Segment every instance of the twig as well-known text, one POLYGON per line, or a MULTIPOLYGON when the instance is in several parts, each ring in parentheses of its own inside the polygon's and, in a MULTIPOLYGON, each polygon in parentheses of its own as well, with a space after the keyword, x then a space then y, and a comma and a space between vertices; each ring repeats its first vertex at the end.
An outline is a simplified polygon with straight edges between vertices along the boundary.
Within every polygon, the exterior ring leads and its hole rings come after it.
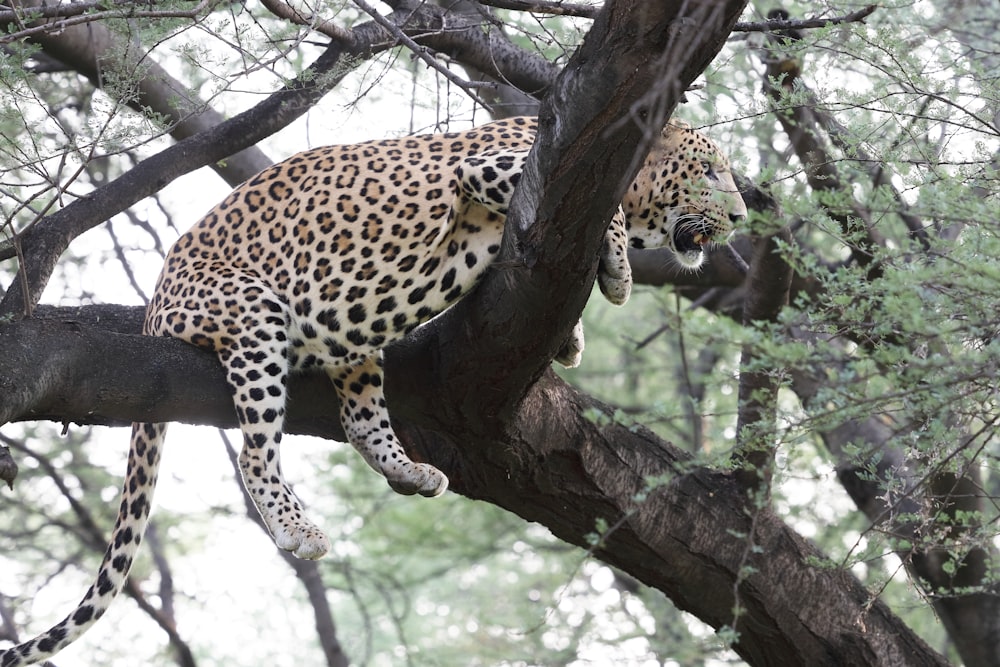
POLYGON ((386 30, 401 44, 405 46, 430 67, 439 73, 452 83, 461 89, 475 102, 485 109, 489 110, 493 107, 480 97, 467 82, 463 80, 438 62, 428 54, 428 48, 418 44, 411 38, 405 34, 401 28, 387 19, 365 0, 353 0, 354 4, 373 18, 375 22, 386 30))
MULTIPOLYGON (((774 20, 755 22, 739 22, 734 25, 733 32, 770 32, 781 30, 820 28, 847 23, 862 21, 876 11, 877 5, 873 4, 840 17, 806 19, 774 20)), ((558 0, 479 0, 481 4, 496 8, 557 16, 570 16, 586 18, 594 18, 602 7, 558 0)))
POLYGON ((353 45, 356 41, 353 33, 330 21, 319 19, 315 14, 304 14, 281 0, 260 0, 264 7, 277 17, 299 25, 307 26, 333 39, 344 43, 353 45))
POLYGON ((784 30, 819 28, 855 22, 860 22, 875 12, 878 6, 873 4, 862 9, 839 17, 825 18, 779 20, 772 19, 758 22, 739 22, 734 25, 733 32, 772 32, 784 30))
MULTIPOLYGON (((9 10, 0 12, 0 23, 7 21, 23 25, 26 18, 33 20, 37 17, 45 18, 44 13, 52 14, 56 20, 29 27, 0 37, 0 44, 11 43, 37 34, 60 31, 75 25, 89 23, 109 18, 180 18, 197 19, 199 14, 217 0, 202 0, 191 10, 139 10, 127 8, 81 14, 76 10, 74 5, 68 6, 65 12, 44 11, 40 8, 37 12, 33 9, 25 10, 9 10)), ((93 5, 100 6, 101 2, 93 5)))
POLYGON ((594 18, 601 8, 600 6, 588 5, 570 2, 538 0, 480 0, 480 4, 502 9, 531 12, 531 13, 588 18, 594 18))

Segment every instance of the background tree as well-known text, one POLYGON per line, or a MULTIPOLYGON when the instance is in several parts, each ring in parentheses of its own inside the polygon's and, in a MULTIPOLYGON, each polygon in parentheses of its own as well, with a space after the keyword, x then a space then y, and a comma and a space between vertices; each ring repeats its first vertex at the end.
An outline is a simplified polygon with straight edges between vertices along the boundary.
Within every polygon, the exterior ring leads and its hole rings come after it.
MULTIPOLYGON (((173 658, 180 664, 270 662, 346 664, 556 664, 603 660, 635 665, 741 658, 751 664, 944 664, 946 658, 978 666, 1000 662, 995 558, 997 257, 995 40, 998 10, 985 3, 802 3, 750 7, 732 32, 745 3, 391 3, 381 15, 363 1, 308 5, 267 0, 258 5, 178 2, 50 5, 22 2, 2 11, 0 189, 8 260, 0 330, 0 422, 25 421, 4 429, 0 471, 21 467, 0 524, 0 632, 10 641, 43 627, 80 595, 105 544, 124 448, 122 431, 108 448, 75 427, 60 439, 43 423, 122 424, 137 418, 232 426, 231 407, 214 359, 176 341, 139 338, 140 306, 151 287, 164 245, 227 190, 184 175, 208 165, 231 187, 275 159, 310 145, 461 125, 542 105, 543 130, 513 209, 503 259, 472 296, 388 353, 387 385, 395 424, 415 453, 446 471, 458 495, 430 503, 391 497, 345 448, 306 439, 288 466, 335 540, 332 556, 319 563, 262 564, 269 544, 233 499, 223 445, 195 449, 173 431, 175 494, 166 474, 146 556, 127 592, 167 642, 125 603, 58 663, 173 658), (750 270, 720 250, 701 274, 677 274, 655 250, 632 254, 637 281, 649 285, 621 312, 590 304, 585 367, 557 378, 548 363, 589 294, 602 227, 636 167, 648 136, 686 93, 683 114, 735 151, 754 217, 733 243, 750 270)), ((303 375, 293 387, 290 429, 325 438, 342 437, 326 380, 303 375)))

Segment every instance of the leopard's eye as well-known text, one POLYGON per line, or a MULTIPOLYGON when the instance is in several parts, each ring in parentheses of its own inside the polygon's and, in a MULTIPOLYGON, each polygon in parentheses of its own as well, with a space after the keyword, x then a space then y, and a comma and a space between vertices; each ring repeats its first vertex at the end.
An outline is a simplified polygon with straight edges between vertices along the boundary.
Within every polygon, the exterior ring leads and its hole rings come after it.
POLYGON ((701 160, 701 166, 706 176, 707 177, 714 180, 717 178, 714 168, 711 162, 707 160, 701 160))

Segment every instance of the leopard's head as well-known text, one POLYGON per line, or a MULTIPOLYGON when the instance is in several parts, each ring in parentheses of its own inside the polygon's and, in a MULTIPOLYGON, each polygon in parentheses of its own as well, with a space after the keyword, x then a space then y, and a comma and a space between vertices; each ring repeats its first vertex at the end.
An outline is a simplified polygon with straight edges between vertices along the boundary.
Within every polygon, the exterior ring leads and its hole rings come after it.
POLYGON ((725 243, 731 236, 735 225, 746 219, 747 209, 735 183, 728 158, 711 139, 682 122, 671 121, 663 129, 622 203, 631 245, 639 248, 668 247, 682 267, 695 270, 704 262, 704 247, 711 243, 725 243))

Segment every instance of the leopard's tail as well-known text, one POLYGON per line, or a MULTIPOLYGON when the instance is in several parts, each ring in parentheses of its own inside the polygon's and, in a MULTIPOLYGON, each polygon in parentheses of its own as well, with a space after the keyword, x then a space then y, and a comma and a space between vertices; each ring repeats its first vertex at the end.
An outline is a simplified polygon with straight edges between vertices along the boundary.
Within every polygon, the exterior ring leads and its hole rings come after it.
POLYGON ((146 528, 160 460, 160 453, 166 430, 166 424, 137 424, 133 428, 128 463, 118 516, 112 534, 112 538, 99 569, 96 579, 79 604, 67 617, 44 633, 19 645, 0 651, 0 667, 15 667, 34 664, 47 659, 77 639, 102 616, 122 589, 146 528))

